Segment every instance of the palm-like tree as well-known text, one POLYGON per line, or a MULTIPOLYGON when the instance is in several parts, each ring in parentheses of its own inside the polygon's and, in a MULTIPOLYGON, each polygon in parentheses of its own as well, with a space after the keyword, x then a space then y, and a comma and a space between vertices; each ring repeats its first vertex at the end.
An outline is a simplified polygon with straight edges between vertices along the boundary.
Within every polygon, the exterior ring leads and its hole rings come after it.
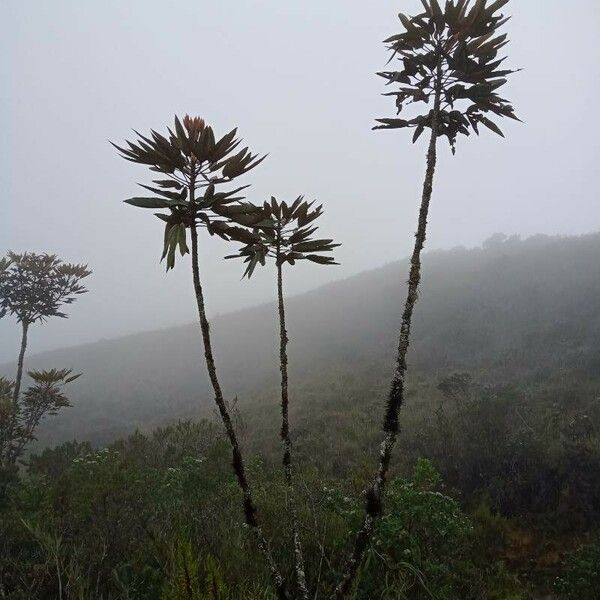
POLYGON ((167 270, 174 267, 177 248, 182 256, 188 252, 187 231, 191 240, 192 277, 204 347, 205 360, 215 399, 232 451, 232 465, 238 484, 242 491, 245 522, 255 534, 258 545, 266 560, 280 599, 286 597, 284 580, 272 557, 269 545, 260 526, 239 443, 228 405, 223 395, 215 364, 199 267, 198 229, 204 229, 211 235, 216 235, 227 241, 231 240, 251 244, 259 239, 248 227, 259 225, 264 220, 263 209, 245 201, 238 195, 246 186, 225 190, 220 189, 257 166, 264 158, 251 153, 247 148, 234 152, 241 143, 234 129, 217 140, 211 127, 198 117, 185 116, 182 123, 176 116, 173 130, 168 127, 168 135, 164 136, 152 130, 149 137, 135 132, 138 138, 135 142, 127 142, 127 148, 112 144, 126 160, 147 166, 162 178, 153 180, 154 186, 142 185, 152 196, 130 198, 124 201, 134 206, 149 209, 166 209, 168 213, 155 213, 165 224, 163 253, 162 258, 167 260, 167 270))
POLYGON ((343 576, 333 595, 337 599, 343 598, 349 591, 372 533, 375 522, 382 512, 382 499, 390 462, 398 431, 399 412, 404 400, 406 357, 409 345, 411 322, 421 276, 421 253, 425 243, 427 222, 436 164, 438 138, 446 136, 454 154, 458 134, 468 136, 471 130, 478 134, 480 124, 503 136, 492 117, 506 117, 518 120, 510 103, 499 95, 498 90, 507 82, 506 77, 515 71, 503 68, 504 58, 498 58, 498 51, 508 43, 507 35, 497 33, 508 19, 499 12, 510 0, 447 0, 443 11, 437 0, 421 0, 425 11, 413 17, 400 14, 403 31, 385 40, 394 58, 400 62, 399 70, 379 73, 395 90, 385 94, 395 97, 397 114, 424 103, 432 108, 412 116, 379 119, 375 129, 414 128, 413 143, 427 128, 430 132, 426 170, 408 284, 408 292, 403 311, 395 369, 390 388, 384 422, 384 439, 381 445, 378 469, 366 493, 366 515, 355 541, 353 552, 343 576))
POLYGON ((61 408, 69 405, 61 390, 62 386, 76 379, 78 375, 72 376, 70 370, 32 371, 27 374, 36 382, 21 395, 21 388, 25 353, 27 348, 29 327, 36 323, 43 323, 52 317, 67 318, 61 307, 71 304, 88 289, 80 282, 92 272, 85 265, 65 263, 55 255, 45 254, 8 252, 7 256, 0 259, 0 318, 8 314, 14 316, 21 325, 21 342, 17 362, 17 370, 14 382, 0 377, 0 476, 0 492, 5 484, 3 474, 13 470, 27 443, 34 439, 37 426, 45 415, 54 414, 61 408))
POLYGON ((277 292, 280 335, 281 409, 281 424, 280 435, 283 447, 283 463, 291 519, 296 580, 298 595, 301 600, 308 600, 308 596, 301 539, 299 531, 292 465, 292 444, 290 436, 288 380, 288 364, 287 345, 289 341, 286 326, 283 280, 283 268, 284 264, 293 265, 299 260, 307 260, 318 264, 329 265, 339 264, 328 253, 341 244, 335 244, 332 239, 313 239, 313 234, 318 230, 317 226, 311 225, 322 213, 322 204, 313 208, 314 202, 306 202, 301 195, 289 206, 285 201, 280 203, 273 196, 270 202, 265 202, 263 208, 266 220, 264 225, 254 230, 257 240, 241 248, 239 253, 225 258, 242 258, 246 264, 244 275, 250 278, 258 264, 265 265, 268 257, 275 261, 277 276, 277 292))
POLYGON ((78 296, 88 291, 80 281, 91 274, 86 265, 65 263, 55 255, 26 252, 21 254, 10 252, 0 260, 0 317, 8 313, 16 317, 22 328, 21 344, 17 364, 17 371, 13 391, 13 403, 17 409, 23 372, 24 357, 27 346, 29 327, 35 323, 43 323, 49 318, 54 316, 64 318, 68 316, 60 310, 62 306, 73 303, 78 296))

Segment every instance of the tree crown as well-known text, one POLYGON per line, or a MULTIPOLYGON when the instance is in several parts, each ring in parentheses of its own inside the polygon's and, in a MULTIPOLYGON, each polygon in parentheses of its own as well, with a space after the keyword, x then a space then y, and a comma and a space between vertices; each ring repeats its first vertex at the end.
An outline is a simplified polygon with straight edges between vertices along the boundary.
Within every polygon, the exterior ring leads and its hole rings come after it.
POLYGON ((78 296, 87 292, 86 287, 80 281, 92 273, 86 265, 64 263, 55 255, 26 252, 22 254, 10 252, 0 260, 0 317, 8 313, 16 316, 18 321, 28 325, 37 321, 43 322, 48 318, 54 316, 66 318, 66 314, 60 311, 61 306, 73 303, 78 296))
POLYGON ((61 408, 72 406, 62 390, 64 386, 78 378, 80 374, 72 375, 71 369, 53 369, 41 371, 28 371, 33 382, 25 392, 21 401, 15 405, 12 397, 14 382, 0 376, 0 440, 5 441, 0 446, 0 464, 16 461, 21 455, 26 444, 35 439, 35 431, 43 418, 48 415, 56 415, 61 408))
POLYGON ((126 141, 127 149, 111 143, 126 160, 148 166, 150 170, 159 173, 167 179, 153 179, 154 186, 139 184, 154 194, 153 196, 128 198, 125 202, 134 206, 149 209, 168 209, 168 213, 155 213, 165 224, 163 253, 161 259, 167 258, 167 270, 174 267, 177 247, 182 255, 189 252, 186 241, 186 227, 205 227, 210 235, 217 235, 223 239, 249 243, 256 240, 248 227, 254 226, 264 219, 261 208, 245 200, 239 193, 248 186, 243 186, 227 191, 216 191, 216 186, 230 183, 262 162, 267 155, 260 156, 251 153, 247 147, 235 153, 242 140, 236 138, 237 128, 217 140, 212 128, 203 119, 186 115, 182 121, 175 115, 174 130, 167 128, 168 135, 164 136, 151 129, 150 138, 135 131, 138 138, 135 142, 126 141))
MULTIPOLYGON (((480 123, 503 137, 502 131, 489 116, 506 117, 518 120, 510 103, 499 95, 498 91, 507 81, 506 77, 516 71, 501 67, 506 57, 498 58, 499 51, 508 43, 507 34, 498 34, 499 29, 510 19, 499 12, 510 0, 448 0, 443 11, 438 0, 422 0, 425 11, 413 17, 398 15, 405 30, 384 40, 392 53, 390 60, 397 58, 402 65, 399 71, 385 71, 378 73, 390 85, 399 86, 397 90, 383 95, 396 97, 397 114, 401 113, 407 105, 415 103, 429 104, 439 91, 440 106, 436 122, 436 134, 446 136, 454 154, 457 134, 470 135, 470 128, 478 134, 480 123)), ((417 140, 426 128, 432 128, 436 111, 432 109, 413 118, 381 118, 375 129, 415 128, 413 143, 417 140)))
POLYGON ((254 228, 253 232, 256 238, 253 242, 247 244, 236 253, 225 258, 242 258, 247 266, 243 276, 250 278, 258 263, 265 266, 267 257, 273 258, 279 266, 286 262, 292 265, 298 260, 308 260, 317 264, 330 265, 337 264, 332 256, 325 254, 340 246, 331 239, 316 239, 312 237, 319 227, 309 225, 320 217, 323 211, 322 204, 313 208, 314 202, 306 202, 301 195, 289 205, 284 201, 280 202, 273 197, 262 206, 264 219, 262 224, 254 228))

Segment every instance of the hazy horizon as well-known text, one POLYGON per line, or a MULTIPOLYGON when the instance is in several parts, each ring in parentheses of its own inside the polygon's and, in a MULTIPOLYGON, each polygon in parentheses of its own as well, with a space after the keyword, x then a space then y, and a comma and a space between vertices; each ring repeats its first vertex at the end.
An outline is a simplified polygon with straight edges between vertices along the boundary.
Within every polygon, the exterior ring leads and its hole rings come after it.
MULTIPOLYGON (((100 341, 104 341, 169 329, 175 327, 183 327, 197 324, 196 317, 193 313, 188 321, 176 322, 152 328, 148 327, 143 327, 137 330, 121 332, 88 340, 80 340, 58 346, 52 346, 40 349, 36 349, 28 353, 31 356, 48 352, 95 343, 100 341)), ((394 262, 408 260, 408 255, 358 272, 327 280, 288 295, 288 297, 295 297, 318 290, 327 285, 345 280, 372 271, 385 267, 394 262)), ((223 315, 236 313, 248 308, 254 308, 262 305, 276 302, 276 298, 263 298, 239 307, 212 314, 213 318, 223 315)), ((5 358, 0 348, 0 365, 16 362, 16 357, 9 354, 5 358)), ((427 249, 423 255, 457 249, 465 246, 456 246, 452 248, 427 249)), ((465 249, 475 249, 482 245, 477 245, 465 249)), ((43 337, 44 330, 40 330, 40 337, 43 337)), ((32 327, 34 335, 37 327, 32 327)), ((48 327, 46 323, 40 327, 48 327)), ((33 334, 31 329, 29 335, 33 334)))
MULTIPOLYGON (((286 281, 288 294, 296 294, 405 257, 412 244, 424 165, 424 141, 412 146, 406 132, 371 132, 375 117, 393 116, 393 106, 375 72, 385 67, 388 56, 381 40, 401 28, 395 13, 419 10, 420 2, 315 2, 287 6, 274 1, 206 3, 183 0, 173 5, 142 1, 90 3, 60 0, 53 3, 8 1, 1 6, 1 62, 4 102, 0 117, 3 133, 0 145, 0 255, 9 250, 57 253, 64 260, 88 263, 95 273, 88 280, 89 293, 68 309, 69 320, 55 319, 31 332, 30 353, 191 322, 195 315, 187 257, 168 276, 159 262, 162 238, 161 224, 143 211, 122 204, 123 199, 136 194, 136 182, 148 183, 147 171, 119 159, 107 140, 122 142, 132 130, 164 129, 176 114, 201 114, 222 134, 235 126, 251 149, 270 156, 245 178, 249 199, 258 202, 274 194, 284 200, 302 193, 325 204, 322 233, 344 244, 336 251, 341 267, 299 266, 286 281)), ((509 65, 526 69, 512 77, 505 93, 525 123, 501 122, 507 142, 487 131, 478 138, 460 140, 455 158, 442 142, 426 250, 477 246, 494 233, 579 235, 600 230, 600 210, 594 194, 599 124, 591 118, 600 85, 593 75, 599 57, 594 20, 579 18, 594 8, 591 0, 575 0, 565 12, 563 2, 511 3, 509 65)), ((250 282, 240 282, 240 264, 219 260, 229 249, 219 241, 203 237, 201 260, 211 316, 273 300, 274 284, 271 271, 258 272, 250 282)), ((9 316, 0 322, 0 363, 15 359, 20 330, 9 316)))
MULTIPOLYGON (((535 241, 538 237, 547 238, 548 242, 561 240, 592 239, 595 235, 600 235, 600 231, 573 236, 558 234, 554 236, 548 236, 544 234, 534 234, 523 238, 517 234, 509 235, 498 232, 494 234, 480 244, 467 247, 463 245, 459 245, 449 248, 432 248, 424 252, 425 262, 430 255, 434 260, 447 253, 451 256, 457 251, 464 251, 468 252, 480 249, 484 250, 488 248, 487 242, 502 244, 507 243, 509 248, 515 239, 521 248, 521 242, 535 241)), ((60 351, 78 347, 91 346, 98 342, 111 342, 126 338, 158 333, 180 327, 185 328, 198 325, 196 316, 192 315, 190 320, 178 323, 173 323, 155 327, 147 327, 132 331, 126 331, 92 339, 76 341, 62 345, 39 349, 35 349, 27 355, 33 358, 56 350, 60 351)), ((318 293, 338 284, 344 284, 352 280, 371 275, 388 268, 394 264, 404 262, 409 263, 410 254, 367 269, 341 277, 331 279, 288 295, 287 300, 293 302, 314 292, 318 293)), ((220 317, 235 316, 247 309, 257 309, 267 305, 276 303, 276 298, 267 298, 233 309, 213 314, 211 318, 216 319, 220 317)), ((11 365, 16 362, 16 356, 9 356, 3 360, 0 353, 0 366, 11 365)), ((43 338, 43 329, 39 333, 43 338)))

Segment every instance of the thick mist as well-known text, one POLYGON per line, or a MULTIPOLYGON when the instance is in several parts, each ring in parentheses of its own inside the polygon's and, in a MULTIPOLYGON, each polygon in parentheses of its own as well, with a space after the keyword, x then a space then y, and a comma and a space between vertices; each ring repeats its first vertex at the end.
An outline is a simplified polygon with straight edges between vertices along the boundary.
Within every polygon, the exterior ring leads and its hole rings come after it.
MULTIPOLYGON (((163 225, 138 209, 121 204, 123 199, 136 194, 136 182, 149 182, 145 170, 119 159, 107 140, 120 143, 132 130, 165 129, 175 114, 200 114, 221 134, 235 126, 253 151, 269 153, 268 159, 242 181, 252 184, 247 198, 259 202, 273 194, 284 200, 302 193, 326 204, 321 230, 344 244, 337 252, 341 267, 298 267, 286 286, 292 294, 404 257, 411 247, 424 163, 423 141, 413 149, 405 132, 371 132, 375 117, 393 116, 393 102, 380 96, 384 83, 373 73, 384 68, 388 55, 380 41, 400 28, 393 13, 418 9, 420 2, 311 0, 301 3, 181 0, 174 3, 108 0, 94 3, 59 0, 53 2, 5 0, 0 9, 0 62, 2 94, 0 150, 0 250, 52 252, 69 261, 87 262, 94 271, 88 282, 90 292, 71 308, 68 322, 57 320, 31 330, 29 352, 188 322, 195 318, 186 260, 167 276, 159 262, 163 225)), ((510 145, 486 131, 479 140, 460 141, 456 158, 442 148, 433 199, 428 249, 478 245, 496 231, 519 234, 578 234, 599 230, 600 218, 596 191, 599 127, 594 115, 599 89, 597 31, 592 0, 527 0, 511 4, 509 65, 527 70, 514 76, 506 90, 525 124, 502 121, 510 145)), ((241 265, 219 260, 227 251, 221 242, 203 237, 201 259, 211 316, 274 298, 272 272, 257 273, 250 282, 240 282, 241 265)), ((9 317, 0 322, 0 362, 14 359, 20 331, 9 317)))

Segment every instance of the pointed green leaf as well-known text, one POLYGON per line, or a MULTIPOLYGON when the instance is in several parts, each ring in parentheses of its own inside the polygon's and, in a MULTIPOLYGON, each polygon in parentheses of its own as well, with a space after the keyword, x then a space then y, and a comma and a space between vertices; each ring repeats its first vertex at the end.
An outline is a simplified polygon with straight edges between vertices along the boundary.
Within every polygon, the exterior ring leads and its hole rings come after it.
POLYGON ((124 202, 133 206, 144 208, 149 208, 153 209, 162 208, 168 208, 174 205, 172 202, 168 200, 160 198, 142 197, 135 197, 124 200, 124 202))
POLYGON ((501 130, 494 122, 487 118, 482 116, 479 121, 491 130, 496 133, 502 137, 505 137, 502 131, 501 130))

